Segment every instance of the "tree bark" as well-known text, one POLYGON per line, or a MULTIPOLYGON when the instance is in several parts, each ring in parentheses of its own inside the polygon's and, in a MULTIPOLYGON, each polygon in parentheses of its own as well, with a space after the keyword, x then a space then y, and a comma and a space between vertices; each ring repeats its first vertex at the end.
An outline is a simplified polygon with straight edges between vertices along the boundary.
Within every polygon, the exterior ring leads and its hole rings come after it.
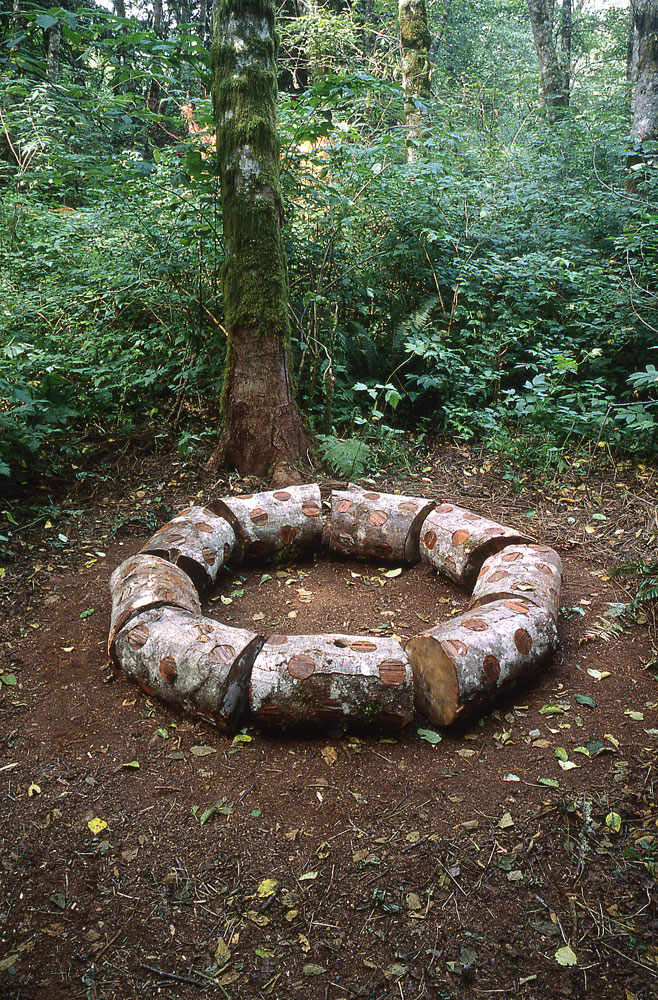
POLYGON ((428 515, 421 529, 420 550, 421 559, 431 564, 439 571, 461 586, 472 587, 485 559, 513 543, 534 543, 535 539, 455 505, 446 503, 436 508, 428 515))
POLYGON ((470 607, 474 608, 495 601, 520 597, 546 610, 553 619, 557 620, 562 572, 560 556, 553 549, 543 545, 508 545, 501 551, 489 557, 483 564, 473 591, 470 607))
POLYGON ((124 672, 147 692, 177 707, 191 712, 227 731, 233 731, 239 723, 248 704, 249 684, 253 662, 263 643, 263 637, 244 629, 233 628, 188 610, 170 607, 158 607, 139 614, 121 629, 115 641, 115 655, 124 672))
POLYGON ((61 25, 59 21, 45 31, 46 45, 47 78, 51 84, 56 84, 58 80, 61 40, 61 25))
POLYGON ((487 704, 499 696, 531 678, 557 647, 557 633, 554 621, 546 611, 523 599, 492 602, 432 628, 410 640, 405 648, 414 673, 416 708, 437 725, 448 725, 487 704))
POLYGON ((279 175, 279 145, 276 124, 276 62, 277 40, 274 28, 274 5, 272 0, 219 0, 212 47, 213 95, 221 185, 225 256, 222 272, 226 328, 228 336, 223 394, 224 436, 224 459, 243 474, 259 474, 278 461, 305 460, 308 446, 294 392, 290 372, 290 335, 286 265, 281 232, 283 209, 279 175))
POLYGON ((528 0, 528 7, 533 37, 538 58, 543 99, 550 120, 554 121, 563 116, 569 105, 569 82, 557 52, 554 34, 554 0, 528 0))
POLYGON ((180 568, 158 557, 148 554, 138 554, 127 559, 115 569, 110 578, 110 588, 112 599, 112 609, 108 648, 109 655, 113 658, 115 639, 121 628, 138 613, 154 607, 169 605, 197 613, 201 611, 197 593, 189 576, 180 568))
POLYGON ((658 139, 658 0, 631 0, 632 34, 633 42, 630 47, 629 71, 634 87, 632 106, 631 136, 637 147, 649 143, 654 144, 658 139))
POLYGON ((383 728, 401 729, 413 720, 413 687, 411 670, 406 656, 398 641, 392 638, 346 636, 337 634, 295 636, 273 635, 268 638, 255 660, 251 680, 251 710, 258 722, 275 725, 312 726, 345 724, 355 726, 371 724, 383 728))
POLYGON ((214 501, 211 506, 225 517, 233 527, 240 545, 238 558, 264 558, 286 549, 296 552, 320 549, 322 541, 322 512, 320 490, 316 483, 240 497, 234 496, 214 501))
POLYGON ((234 530, 225 518, 216 514, 210 507, 189 507, 160 528, 142 550, 176 564, 190 576, 198 590, 215 581, 220 569, 230 558, 238 547, 238 541, 234 530))
POLYGON ((399 0, 398 9, 401 53, 402 86, 405 93, 405 114, 407 129, 407 158, 409 163, 416 160, 421 134, 423 112, 418 106, 418 102, 426 102, 431 96, 429 50, 431 40, 428 28, 425 0, 399 0))
POLYGON ((416 563, 420 559, 419 542, 421 527, 434 502, 423 498, 356 490, 332 492, 329 543, 332 550, 348 555, 398 562, 416 563))

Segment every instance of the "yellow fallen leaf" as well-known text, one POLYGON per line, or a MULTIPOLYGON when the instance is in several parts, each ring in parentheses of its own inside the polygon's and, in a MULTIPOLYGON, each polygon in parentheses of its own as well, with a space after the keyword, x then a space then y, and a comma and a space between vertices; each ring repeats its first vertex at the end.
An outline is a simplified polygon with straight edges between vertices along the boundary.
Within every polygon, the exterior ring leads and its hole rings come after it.
POLYGON ((331 746, 327 746, 321 749, 321 755, 329 767, 336 763, 338 756, 337 752, 335 748, 331 746))
POLYGON ((266 898, 274 894, 279 884, 277 880, 269 879, 264 879, 258 886, 256 894, 258 898, 266 898))
POLYGON ((87 825, 91 832, 96 835, 103 831, 108 826, 107 822, 97 817, 89 821, 87 825))
POLYGON ((225 941, 221 938, 219 938, 214 954, 215 962, 220 970, 231 958, 231 953, 229 948, 225 941))

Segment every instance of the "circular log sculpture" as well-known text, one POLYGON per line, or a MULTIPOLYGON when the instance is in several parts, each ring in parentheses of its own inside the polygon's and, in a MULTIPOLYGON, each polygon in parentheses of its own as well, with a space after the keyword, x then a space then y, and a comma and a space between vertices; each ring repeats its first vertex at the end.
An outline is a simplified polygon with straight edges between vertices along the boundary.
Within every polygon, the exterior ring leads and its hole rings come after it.
POLYGON ((352 484, 345 490, 332 492, 327 525, 323 525, 322 499, 317 483, 250 495, 218 498, 204 507, 188 507, 159 530, 139 554, 124 561, 111 575, 112 611, 108 650, 113 660, 146 691, 228 731, 235 731, 247 709, 261 725, 373 725, 399 731, 412 721, 414 708, 438 725, 449 725, 533 676, 557 648, 557 619, 562 568, 557 552, 521 533, 450 503, 366 490, 352 484), (470 611, 432 627, 408 641, 404 649, 396 639, 377 636, 259 634, 225 625, 202 614, 197 591, 214 582, 222 566, 280 554, 318 551, 326 545, 338 554, 411 564, 421 560, 472 592, 470 611))

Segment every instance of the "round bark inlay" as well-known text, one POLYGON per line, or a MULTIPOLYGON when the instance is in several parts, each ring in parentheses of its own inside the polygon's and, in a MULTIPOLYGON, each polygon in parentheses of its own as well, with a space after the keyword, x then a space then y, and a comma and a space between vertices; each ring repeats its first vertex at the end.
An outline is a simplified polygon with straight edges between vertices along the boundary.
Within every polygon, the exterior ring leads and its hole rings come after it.
POLYGON ((292 544, 297 534, 297 530, 296 527, 288 525, 283 525, 279 531, 279 536, 283 545, 287 545, 292 544))
POLYGON ((175 544, 185 540, 185 535, 178 533, 174 533, 176 534, 171 534, 166 537, 166 541, 171 544, 175 544))
POLYGON ((517 600, 512 600, 505 602, 505 606, 511 610, 520 613, 528 615, 529 611, 529 605, 523 601, 517 600))
POLYGON ((288 661, 287 668, 289 673, 294 679, 303 680, 311 676, 315 670, 315 661, 310 655, 302 653, 293 657, 288 661))
POLYGON ((491 654, 487 654, 483 660, 483 669, 487 680, 491 682, 496 682, 500 673, 500 664, 498 658, 491 654))
POLYGON ((141 624, 132 629, 128 635, 128 641, 133 649, 140 649, 147 641, 151 632, 145 624, 141 624))
POLYGON ((212 534, 213 530, 213 526, 205 522, 201 522, 196 525, 197 530, 202 533, 208 534, 212 534))
POLYGON ((550 547, 540 544, 532 544, 528 547, 537 552, 544 553, 551 551, 550 547))
POLYGON ((278 645, 286 643, 288 640, 288 636, 281 634, 273 634, 266 639, 267 644, 272 645, 278 645))
POLYGON ((451 504, 443 504, 434 509, 436 510, 433 512, 437 514, 442 514, 452 512, 454 508, 451 504))
POLYGON ((214 564, 216 560, 216 554, 215 550, 209 547, 202 547, 202 555, 206 563, 210 565, 214 564))
POLYGON ((386 660, 379 663, 378 670, 380 678, 385 685, 396 686, 402 684, 406 677, 405 664, 399 660, 386 660))
POLYGON ((285 501, 290 500, 291 494, 286 491, 275 491, 273 494, 273 498, 279 501, 285 501))
POLYGON ((364 639, 359 639, 352 643, 350 648, 356 652, 371 652, 377 650, 377 644, 371 641, 364 639))
POLYGON ((465 643, 458 639, 446 639, 441 642, 441 645, 446 653, 451 657, 458 656, 464 656, 468 651, 468 647, 465 643))
POLYGON ((363 495, 364 499, 374 500, 379 499, 380 495, 379 493, 375 492, 364 492, 363 495))
POLYGON ((488 528, 484 533, 492 537, 497 536, 501 536, 505 535, 505 528, 488 528))
POLYGON ((453 533, 451 539, 453 545, 456 546, 462 545, 470 536, 470 532, 465 529, 459 529, 453 533))
POLYGON ((415 502, 409 501, 404 501, 398 504, 398 510, 402 513, 410 514, 414 514, 418 510, 418 506, 415 502))
POLYGON ((514 641, 517 648, 520 653, 525 654, 529 653, 532 648, 532 639, 528 631, 522 628, 518 628, 514 634, 514 641))
POLYGON ((475 618, 464 620, 461 623, 462 627, 467 628, 473 631, 485 631, 488 627, 487 623, 483 619, 475 618))
POLYGON ((319 506, 313 501, 309 500, 305 500, 302 504, 301 510, 304 515, 308 517, 315 517, 320 515, 321 511, 319 506))
POLYGON ((423 542, 427 548, 431 551, 434 547, 436 543, 437 539, 437 535, 434 531, 430 530, 424 535, 423 542))
POLYGON ((384 525, 388 519, 388 515, 383 511, 380 510, 376 510, 371 512, 369 517, 370 523, 376 526, 380 527, 384 525))
POLYGON ((502 555, 501 561, 506 562, 514 562, 521 558, 521 553, 517 552, 510 552, 502 555))
POLYGON ((552 578, 557 571, 552 567, 547 564, 539 564, 537 567, 540 572, 544 575, 552 578))
POLYGON ((171 684, 176 680, 178 674, 176 662, 173 656, 168 656, 161 659, 159 666, 159 670, 162 677, 166 683, 171 684))
POLYGON ((232 662, 237 652, 233 646, 226 644, 217 644, 211 652, 213 657, 219 662, 226 663, 232 662))
POLYGON ((338 513, 348 513, 352 509, 353 505, 352 501, 344 499, 338 502, 338 504, 336 509, 338 513))
POLYGON ((480 516, 473 513, 468 512, 463 515, 463 519, 470 522, 476 522, 482 519, 480 516))
POLYGON ((373 551, 375 555, 382 557, 387 557, 392 554, 392 548, 390 544, 384 543, 378 543, 373 546, 373 551))
POLYGON ((269 517, 266 511, 261 508, 254 508, 250 513, 250 519, 254 524, 258 526, 262 526, 268 523, 269 517))
POLYGON ((507 578, 510 574, 504 570, 496 570, 487 578, 487 582, 497 582, 507 578))

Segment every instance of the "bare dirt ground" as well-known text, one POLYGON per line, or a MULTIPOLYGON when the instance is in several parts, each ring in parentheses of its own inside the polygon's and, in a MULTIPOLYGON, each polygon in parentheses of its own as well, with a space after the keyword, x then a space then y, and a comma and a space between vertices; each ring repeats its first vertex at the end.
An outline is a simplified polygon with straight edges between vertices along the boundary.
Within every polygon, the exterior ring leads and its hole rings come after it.
MULTIPOLYGON (((625 560, 656 558, 656 475, 652 468, 617 467, 540 488, 502 478, 492 460, 468 449, 448 448, 423 456, 415 470, 375 478, 376 486, 453 501, 521 528, 558 549, 565 565, 560 655, 533 685, 469 724, 425 740, 414 727, 399 739, 318 731, 304 738, 249 728, 235 741, 146 697, 110 667, 106 652, 109 572, 182 505, 261 485, 209 477, 175 459, 126 455, 74 471, 70 482, 0 504, 3 562, 0 649, 0 834, 2 838, 0 905, 0 998, 77 998, 123 1000, 137 996, 365 1000, 513 996, 531 999, 597 997, 647 1000, 658 991, 658 807, 656 803, 658 724, 653 614, 604 640, 602 613, 629 598, 629 581, 610 572, 625 560)), ((418 565, 391 579, 376 565, 327 558, 226 574, 205 608, 230 624, 300 632, 341 630, 410 636, 465 605, 465 595, 418 565)))

